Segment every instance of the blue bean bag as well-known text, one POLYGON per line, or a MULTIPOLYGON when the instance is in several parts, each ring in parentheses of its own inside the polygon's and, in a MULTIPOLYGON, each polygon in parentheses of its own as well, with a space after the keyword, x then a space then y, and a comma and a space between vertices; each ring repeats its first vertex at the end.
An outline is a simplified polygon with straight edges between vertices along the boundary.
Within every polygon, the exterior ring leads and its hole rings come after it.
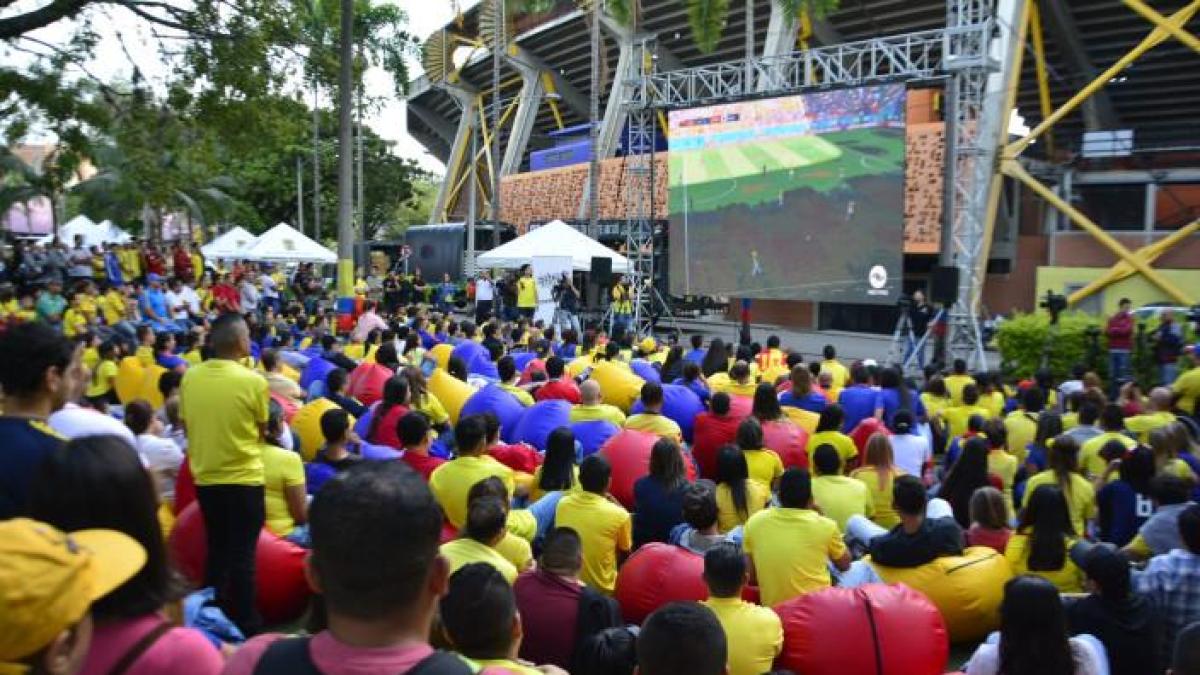
POLYGON ((361 440, 368 437, 372 420, 378 404, 369 406, 368 410, 354 425, 353 430, 361 440))
POLYGON ((533 352, 527 351, 511 353, 510 355, 513 359, 517 372, 522 374, 531 361, 532 361, 536 358, 536 354, 533 352))
POLYGON ((581 449, 576 461, 581 461, 588 456, 597 452, 609 438, 617 434, 621 429, 607 420, 593 420, 595 421, 576 422, 570 426, 581 449))
POLYGON ((643 359, 635 359, 631 361, 630 366, 634 373, 647 382, 652 382, 661 383, 661 377, 660 373, 650 362, 643 359))
MULTIPOLYGON (((664 394, 663 415, 675 421, 680 427, 686 442, 691 443, 693 439, 694 417, 705 410, 703 403, 698 396, 685 385, 664 384, 663 386, 664 394)), ((635 414, 645 411, 640 399, 632 407, 631 414, 635 414)))
POLYGON ((486 378, 492 381, 499 381, 499 376, 497 366, 489 357, 486 352, 475 354, 467 364, 469 373, 475 375, 486 378))
POLYGON ((472 360, 478 354, 482 354, 485 358, 489 355, 487 349, 480 344, 470 340, 465 340, 454 347, 450 354, 451 357, 457 357, 462 360, 464 364, 470 364, 472 360))
POLYGON ((498 385, 492 384, 481 389, 471 396, 464 405, 460 413, 460 418, 467 416, 490 412, 496 416, 501 426, 501 437, 505 443, 512 444, 516 435, 518 425, 525 411, 525 407, 521 405, 513 395, 503 389, 498 385))
POLYGON ((434 440, 429 449, 429 454, 434 457, 447 460, 452 458, 452 454, 446 441, 445 437, 440 437, 434 440))
POLYGON ((514 442, 526 442, 544 453, 548 437, 553 430, 563 426, 570 426, 570 414, 571 406, 568 402, 560 400, 549 400, 539 402, 525 411, 517 425, 514 442))
POLYGON ((314 344, 300 352, 311 359, 322 357, 324 352, 322 347, 318 344, 314 344))
POLYGON ((387 446, 368 443, 364 442, 359 445, 359 452, 364 460, 381 461, 385 461, 398 459, 402 456, 400 452, 387 446))
POLYGON ((301 375, 299 382, 300 387, 308 391, 314 382, 319 382, 324 383, 328 375, 336 366, 332 363, 322 358, 312 358, 305 367, 301 375))

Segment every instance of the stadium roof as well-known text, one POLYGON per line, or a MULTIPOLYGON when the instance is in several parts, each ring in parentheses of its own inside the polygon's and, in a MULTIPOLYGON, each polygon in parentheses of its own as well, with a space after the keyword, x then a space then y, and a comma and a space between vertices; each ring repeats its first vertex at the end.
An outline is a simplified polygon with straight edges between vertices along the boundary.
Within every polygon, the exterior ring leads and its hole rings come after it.
MULTIPOLYGON (((1200 115, 1200 56, 1171 38, 1145 55, 1090 102, 1057 125, 1056 137, 1061 147, 1079 147, 1086 113, 1096 129, 1134 129, 1138 148, 1158 148, 1185 145, 1199 146, 1193 123, 1200 115)), ((1055 0, 1041 3, 1052 100, 1058 106, 1147 35, 1153 27, 1117 0, 1055 0)), ((551 11, 534 19, 519 18, 517 43, 557 73, 574 92, 564 91, 559 107, 566 125, 585 123, 587 110, 570 104, 572 92, 586 103, 590 77, 588 27, 583 14, 568 0, 560 0, 551 11)), ((945 0, 842 0, 842 8, 814 26, 813 45, 830 44, 942 27, 945 22, 945 0)), ((713 53, 703 54, 693 44, 682 0, 643 0, 641 30, 658 35, 658 69, 667 70, 738 60, 743 54, 745 16, 741 3, 732 3, 722 38, 713 53)), ((421 78, 411 86, 408 130, 435 155, 445 160, 459 115, 456 101, 421 78)), ((1032 50, 1027 50, 1018 106, 1028 125, 1041 121, 1032 50)), ((462 80, 480 89, 488 89, 492 78, 490 53, 480 48, 462 70, 462 80)), ((548 133, 557 127, 548 106, 541 106, 529 150, 553 145, 548 133)), ((770 13, 770 0, 756 0, 755 33, 760 52, 770 13)), ((1186 5, 1185 0, 1151 0, 1148 4, 1166 16, 1186 5)), ((605 35, 606 73, 615 71, 617 54, 615 42, 605 35)), ((478 6, 464 14, 461 32, 474 33, 479 13, 478 6)), ((515 78, 518 73, 506 64, 502 79, 515 78)), ((516 95, 516 86, 503 90, 505 98, 516 95)))

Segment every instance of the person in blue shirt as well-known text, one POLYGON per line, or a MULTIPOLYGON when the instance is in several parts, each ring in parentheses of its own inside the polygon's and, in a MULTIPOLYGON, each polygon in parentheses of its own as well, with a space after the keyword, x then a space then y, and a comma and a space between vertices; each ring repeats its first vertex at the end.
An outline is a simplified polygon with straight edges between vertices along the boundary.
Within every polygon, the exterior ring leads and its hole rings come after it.
POLYGON ((3 441, 3 451, 0 455, 0 520, 27 515, 29 487, 43 460, 64 443, 65 439, 50 428, 47 421, 50 414, 65 405, 69 392, 79 390, 85 373, 81 363, 81 348, 44 323, 30 322, 13 326, 0 335, 0 385, 5 393, 4 412, 0 419, 0 437, 3 441))
POLYGON ((801 363, 792 367, 790 375, 791 389, 779 395, 780 406, 789 406, 812 412, 819 415, 827 406, 828 402, 825 396, 812 390, 812 375, 807 366, 801 363))
POLYGON ((187 362, 175 353, 176 344, 176 340, 174 335, 170 333, 157 333, 155 339, 155 360, 158 365, 168 370, 175 370, 183 373, 187 368, 187 362))
POLYGON ((151 324, 156 332, 177 332, 181 329, 172 320, 165 294, 162 287, 162 277, 151 272, 146 278, 147 286, 143 291, 139 299, 139 307, 145 321, 151 324))
POLYGON ((110 287, 121 286, 124 282, 123 273, 121 269, 120 261, 113 244, 105 244, 104 264, 106 279, 110 287))
POLYGON ((906 409, 913 413, 915 419, 919 422, 925 420, 926 412, 918 394, 907 386, 900 371, 895 368, 886 368, 881 373, 876 414, 891 428, 894 414, 898 409, 906 409))
POLYGON ((844 413, 843 432, 848 433, 853 429, 863 420, 874 416, 879 407, 878 403, 879 393, 869 385, 870 377, 868 370, 860 364, 855 364, 851 369, 851 377, 852 385, 840 393, 838 402, 842 408, 844 413))
POLYGON ((690 337, 691 350, 685 353, 684 358, 685 361, 699 364, 705 359, 706 351, 703 347, 703 336, 699 334, 695 334, 690 337))
POLYGON ((366 406, 352 397, 345 395, 344 391, 346 387, 348 376, 347 371, 341 368, 333 368, 326 377, 326 388, 324 396, 356 418, 361 418, 368 410, 366 406))
POLYGON ((673 384, 685 386, 696 394, 707 407, 709 401, 711 396, 711 392, 703 380, 699 364, 694 362, 688 361, 683 364, 682 377, 676 379, 672 382, 673 384))
MULTIPOLYGON (((1109 482, 1100 489, 1096 496, 1100 540, 1122 547, 1128 544, 1154 512, 1154 503, 1151 497, 1150 483, 1155 473, 1153 451, 1141 445, 1121 458, 1117 479, 1109 482)), ((1110 441, 1102 450, 1102 454, 1112 451, 1125 453, 1125 446, 1118 441, 1110 441), (1120 447, 1109 448, 1113 444, 1120 447)))

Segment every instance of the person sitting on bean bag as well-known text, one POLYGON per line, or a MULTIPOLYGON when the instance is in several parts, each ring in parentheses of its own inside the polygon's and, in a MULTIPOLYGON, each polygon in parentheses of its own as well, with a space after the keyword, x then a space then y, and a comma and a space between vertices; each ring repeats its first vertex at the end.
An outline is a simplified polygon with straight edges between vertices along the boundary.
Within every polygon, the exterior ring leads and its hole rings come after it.
POLYGON ((709 592, 709 598, 702 603, 715 614, 723 629, 728 643, 738 647, 729 652, 728 675, 758 675, 771 670, 775 658, 780 654, 783 644, 783 631, 780 617, 771 609, 746 602, 740 597, 748 579, 746 560, 739 546, 731 543, 722 543, 707 551, 704 556, 704 570, 703 577, 709 592))
POLYGON ((618 427, 623 427, 626 421, 626 416, 620 409, 615 406, 603 403, 601 386, 597 381, 589 379, 583 382, 580 388, 581 401, 579 405, 573 406, 570 412, 570 420, 572 424, 583 422, 602 420, 610 422, 618 427))
POLYGON ((852 516, 847 520, 846 537, 849 542, 867 549, 874 563, 888 567, 908 568, 921 566, 939 557, 961 555, 963 551, 963 534, 946 501, 941 499, 928 500, 924 487, 917 477, 909 475, 895 477, 893 484, 893 504, 902 522, 888 531, 863 516, 852 516))
POLYGON ((678 443, 683 444, 683 437, 681 429, 677 423, 662 414, 662 410, 664 399, 664 391, 660 383, 648 382, 641 387, 641 399, 645 412, 630 416, 625 422, 625 428, 652 433, 662 437, 672 438, 678 443))

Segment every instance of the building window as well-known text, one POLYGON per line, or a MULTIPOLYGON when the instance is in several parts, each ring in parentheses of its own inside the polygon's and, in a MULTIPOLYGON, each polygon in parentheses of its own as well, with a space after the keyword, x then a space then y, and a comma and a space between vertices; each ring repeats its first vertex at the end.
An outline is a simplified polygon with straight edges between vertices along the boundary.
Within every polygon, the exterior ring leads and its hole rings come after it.
MULTIPOLYGON (((1146 184, 1086 184, 1073 186, 1072 204, 1094 222, 1106 231, 1143 231, 1145 226, 1146 184)), ((1077 226, 1070 224, 1069 229, 1078 230, 1077 226)))

